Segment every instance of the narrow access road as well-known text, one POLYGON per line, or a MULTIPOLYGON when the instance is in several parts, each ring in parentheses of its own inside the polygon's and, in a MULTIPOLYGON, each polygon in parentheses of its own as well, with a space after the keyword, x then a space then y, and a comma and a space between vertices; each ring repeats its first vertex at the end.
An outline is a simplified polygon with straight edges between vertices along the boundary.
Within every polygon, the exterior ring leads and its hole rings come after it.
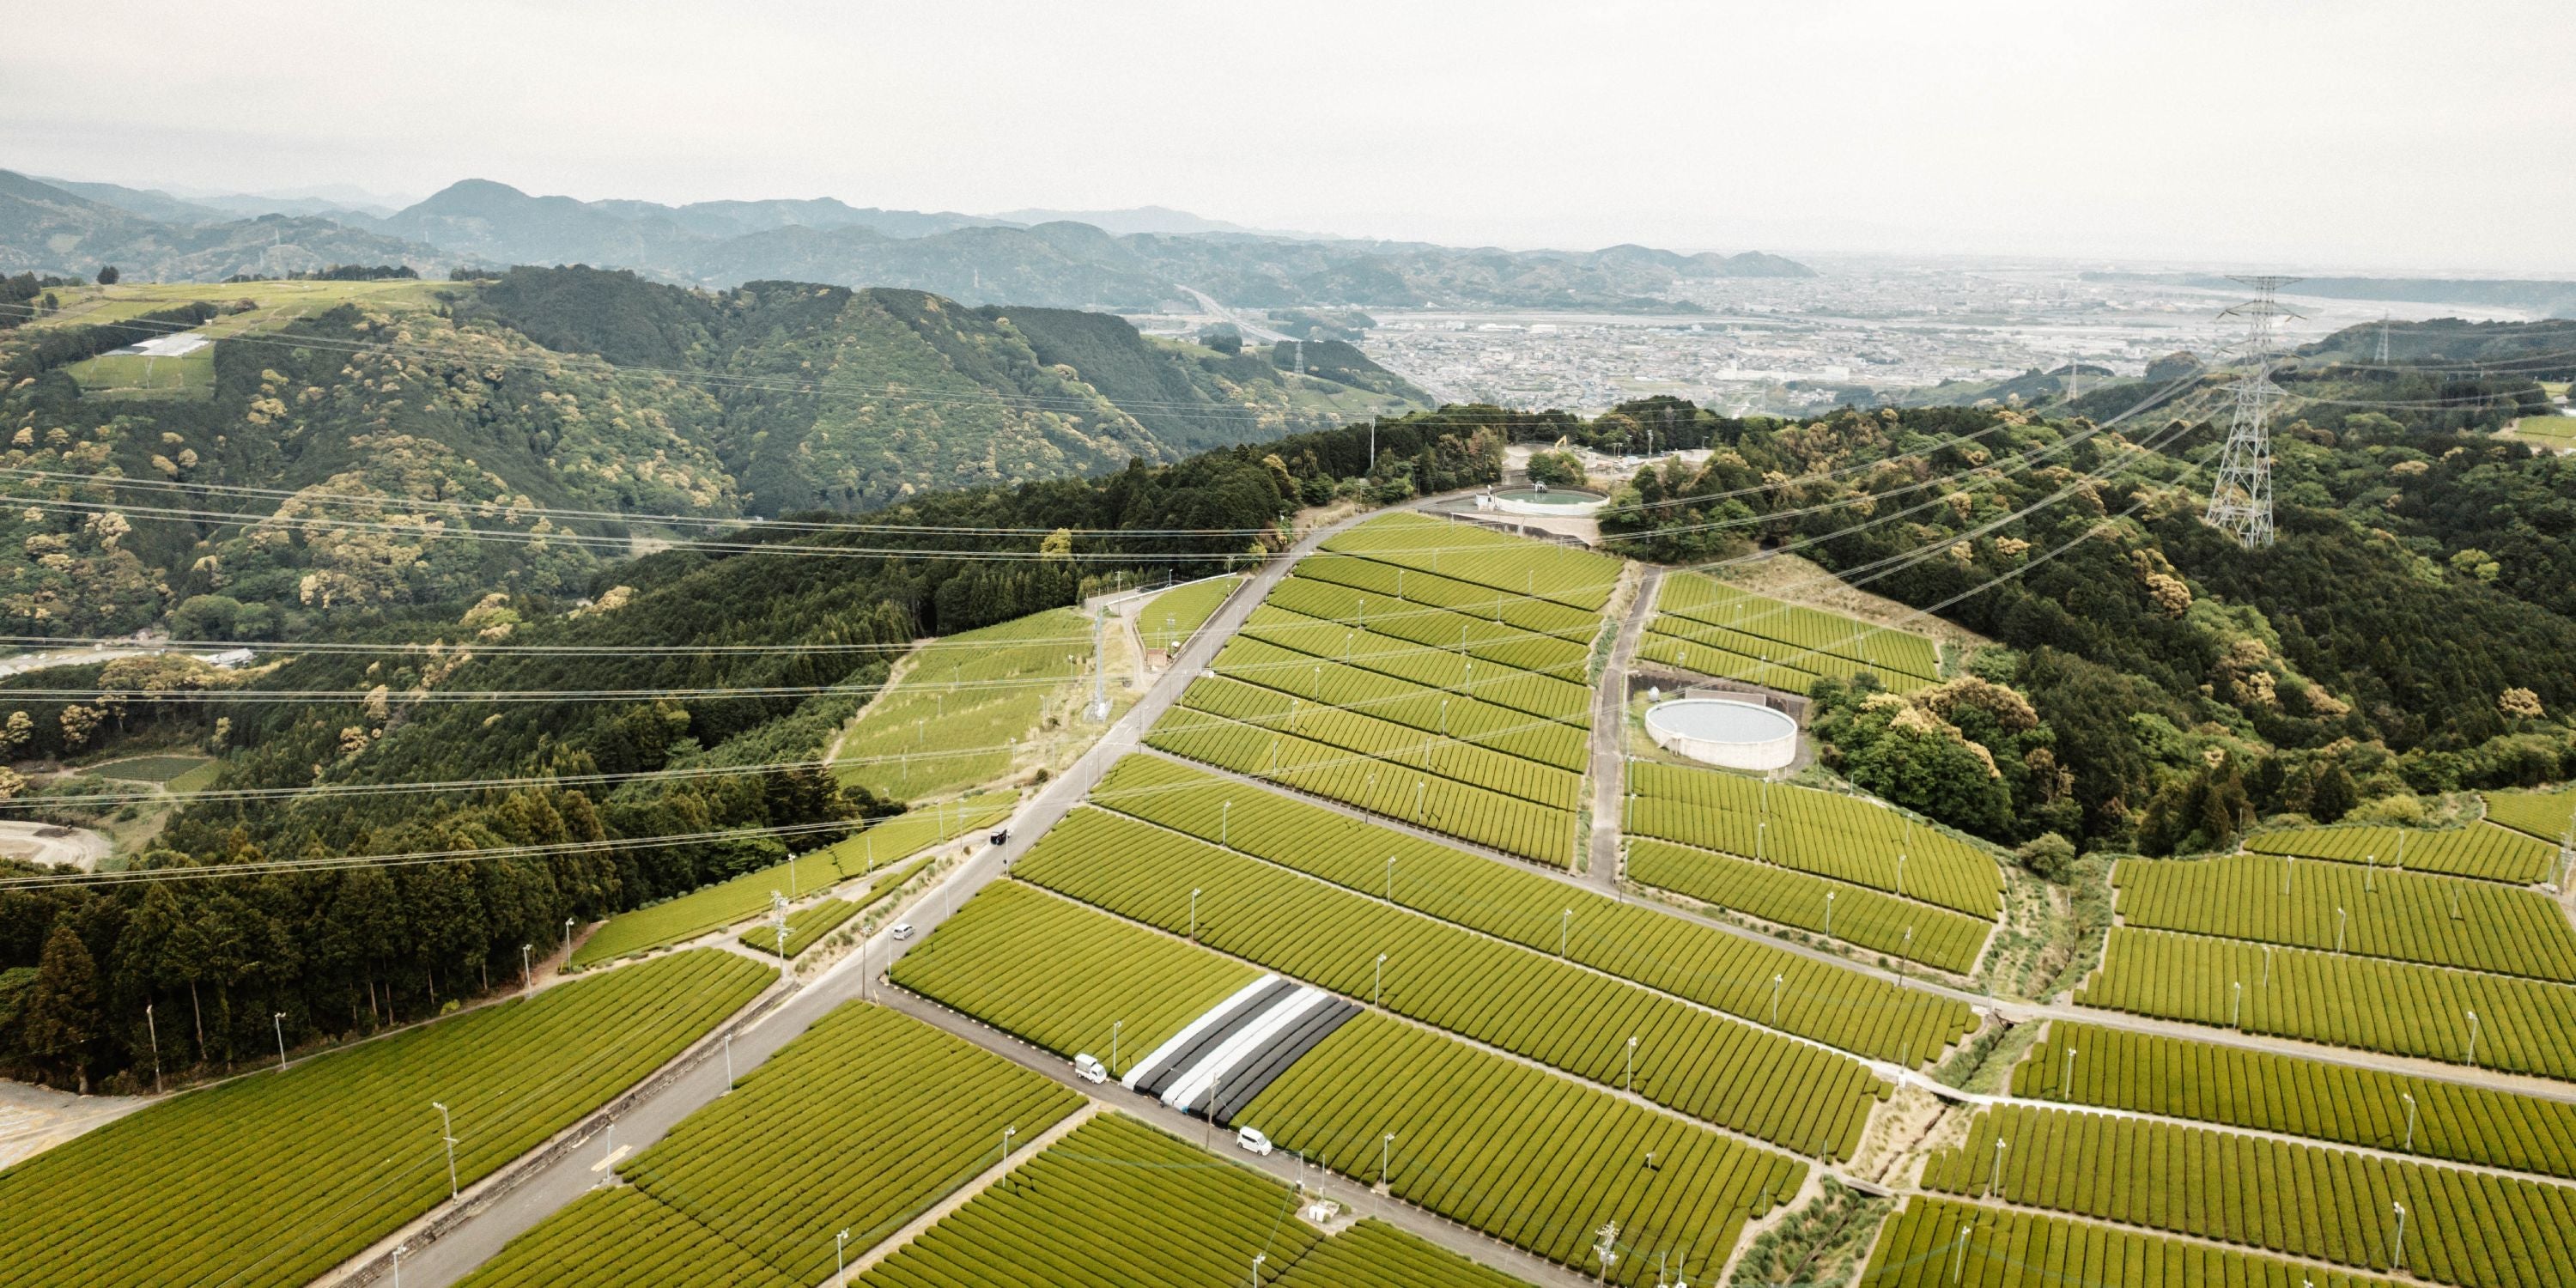
MULTIPOLYGON (((753 1024, 731 1047, 731 1065, 738 1076, 756 1067, 838 1005, 880 991, 870 981, 998 875, 1085 798, 1117 760, 1138 748, 1139 742, 1295 562, 1330 537, 1382 512, 1363 512, 1315 530, 1253 574, 1225 601, 1139 701, 1106 731, 1095 745, 1027 802, 1009 819, 1009 841, 982 849, 920 898, 905 920, 915 933, 898 942, 889 925, 753 1024)), ((495 1255, 504 1245, 607 1178, 604 1141, 544 1167, 433 1242, 404 1255, 404 1283, 435 1288, 454 1283, 495 1255)), ((618 1149, 633 1153, 651 1145, 687 1116, 725 1093, 725 1060, 711 1058, 632 1108, 614 1126, 618 1149)), ((360 1258, 362 1266, 409 1234, 409 1227, 360 1258)))
POLYGON ((1659 565, 1644 565, 1643 576, 1628 614, 1622 622, 1607 665, 1597 685, 1591 732, 1594 793, 1592 832, 1586 877, 1612 895, 1619 895, 1621 812, 1625 762, 1624 746, 1629 674, 1646 624, 1651 619, 1663 571, 1659 565))

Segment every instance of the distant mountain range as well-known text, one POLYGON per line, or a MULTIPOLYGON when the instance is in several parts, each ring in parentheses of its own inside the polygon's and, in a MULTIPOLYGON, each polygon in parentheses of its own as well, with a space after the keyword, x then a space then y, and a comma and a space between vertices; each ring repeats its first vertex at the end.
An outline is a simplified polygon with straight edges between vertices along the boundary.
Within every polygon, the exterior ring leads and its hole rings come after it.
POLYGON ((460 257, 437 247, 355 227, 340 219, 267 213, 247 218, 184 202, 163 193, 116 189, 121 202, 108 202, 0 169, 0 273, 34 272, 86 277, 111 264, 138 280, 220 280, 238 274, 278 276, 340 264, 399 265, 422 271, 442 270, 460 257))
POLYGON ((1149 310, 1201 290, 1231 305, 1256 308, 1314 306, 1671 309, 1674 284, 1694 278, 1812 276, 1806 265, 1760 252, 1686 255, 1629 244, 1591 252, 1525 251, 1266 235, 1166 208, 1080 212, 1025 210, 1001 217, 854 207, 834 199, 714 201, 681 205, 532 195, 491 180, 465 180, 386 216, 308 199, 194 198, 106 183, 48 183, 0 170, 0 270, 87 275, 109 262, 136 279, 218 279, 238 273, 277 274, 341 263, 401 264, 429 274, 461 266, 576 264, 628 268, 660 281, 722 290, 763 279, 920 289, 969 303, 1149 310), (280 207, 243 219, 245 207, 280 207))

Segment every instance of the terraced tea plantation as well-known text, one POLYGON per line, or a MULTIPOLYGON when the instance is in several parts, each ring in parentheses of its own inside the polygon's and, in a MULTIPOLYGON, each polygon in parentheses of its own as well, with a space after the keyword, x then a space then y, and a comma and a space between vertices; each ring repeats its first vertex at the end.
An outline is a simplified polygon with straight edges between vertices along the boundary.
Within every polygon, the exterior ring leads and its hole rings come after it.
POLYGON ((999 1163, 1003 1128, 1028 1141, 1084 1105, 1082 1096, 910 1018, 865 1003, 846 1003, 739 1081, 737 1089, 688 1117, 659 1142, 618 1166, 626 1186, 576 1203, 518 1238, 466 1282, 475 1286, 635 1284, 641 1271, 655 1283, 822 1283, 834 1272, 833 1231, 847 1229, 860 1249, 876 1243, 999 1163))
POLYGON ((1888 690, 1903 692, 1936 684, 1940 677, 1938 649, 1927 637, 1877 626, 1840 614, 1796 604, 1734 587, 1700 574, 1683 572, 1664 577, 1656 601, 1656 613, 1639 645, 1639 658, 1703 674, 1804 694, 1819 677, 1846 679, 1865 673, 1876 675, 1888 690))
POLYGON ((2273 1053, 2058 1021, 2014 1068, 2010 1090, 2015 1096, 2105 1107, 2576 1180, 2576 1103, 2273 1053))
MULTIPOLYGON (((1499 789, 1397 764, 1320 741, 1177 706, 1158 723, 1146 742, 1157 749, 1367 810, 1560 869, 1572 864, 1576 816, 1572 810, 1535 803, 1499 789)), ((1431 736, 1398 733, 1389 747, 1418 759, 1440 748, 1478 750, 1431 736)), ((1440 763, 1454 766, 1460 757, 1444 757, 1440 763)), ((1198 692, 1200 680, 1183 696, 1198 692)))
POLYGON ((284 1073, 254 1073, 141 1110, 0 1173, 0 1261, 11 1284, 83 1286, 116 1283, 301 1285, 449 1197, 435 1100, 451 1108, 457 1177, 469 1185, 527 1151, 645 1077, 749 1002, 777 973, 737 954, 707 949, 641 963, 304 1060, 284 1073))
POLYGON ((1999 917, 2004 875, 1994 858, 1928 823, 1916 824, 1900 811, 1863 798, 1763 781, 1735 773, 1640 761, 1630 766, 1625 831, 1724 853, 1917 900, 1990 922, 1999 917))
POLYGON ((931 936, 898 960, 891 974, 895 983, 1062 1056, 1094 1053, 1115 1077, 1216 1004, 1251 982, 1259 973, 1242 964, 1140 928, 1019 882, 999 882, 981 891, 931 936))
POLYGON ((2374 1051, 2560 1078, 2576 1077, 2576 987, 2508 976, 2478 973, 2159 931, 2119 927, 2111 931, 2103 965, 2074 997, 2078 1004, 2374 1051))
POLYGON ((1284 1288, 1510 1288, 1523 1282, 1437 1247, 1371 1217, 1315 1245, 1274 1282, 1284 1288))
POLYGON ((2440 1283, 2516 1288, 2576 1283, 2576 1188, 2322 1147, 2269 1142, 2191 1126, 2050 1109, 2007 1107, 1981 1112, 1962 1146, 1935 1154, 1924 1168, 1923 1188, 1970 1196, 1998 1193, 2005 1201, 2373 1271, 2402 1268, 2440 1283), (2395 1208, 2407 1212, 2401 1246, 2395 1208))
POLYGON ((1748 1147, 1678 1118, 1483 1052, 1375 1013, 1347 1023, 1253 1100, 1240 1116, 1285 1148, 1303 1151, 1334 1171, 1374 1183, 1381 1175, 1393 1195, 1551 1260, 1589 1272, 1597 1266, 1588 1249, 1604 1222, 1618 1223, 1622 1255, 1610 1281, 1652 1285, 1658 1263, 1714 1268, 1733 1246, 1745 1220, 1760 1217, 1804 1184, 1806 1165, 1786 1155, 1748 1147))
POLYGON ((1410 511, 1381 516, 1324 542, 1325 549, 1409 569, 1446 576, 1509 593, 1535 596, 1597 614, 1603 609, 1621 574, 1620 559, 1498 532, 1467 522, 1438 519, 1410 511))
POLYGON ((1363 524, 1297 564, 1215 662, 1214 675, 1195 680, 1149 739, 1157 748, 1347 803, 1551 866, 1570 866, 1588 746, 1589 656, 1603 625, 1599 611, 1620 578, 1620 560, 1399 513, 1363 524))
POLYGON ((1415 588, 1398 575, 1386 575, 1380 565, 1317 554, 1299 563, 1289 577, 1276 585, 1262 607, 1281 615, 1267 618, 1269 624, 1320 623, 1323 629, 1301 642, 1275 640, 1317 655, 1371 665, 1374 658, 1408 657, 1408 648, 1440 650, 1452 654, 1462 675, 1467 661, 1505 667, 1580 686, 1589 675, 1589 634, 1600 620, 1569 608, 1550 606, 1543 612, 1511 607, 1524 601, 1505 598, 1500 615, 1468 613, 1403 599, 1396 590, 1415 588), (1327 573, 1354 580, 1386 579, 1387 589, 1358 588, 1325 578, 1327 573), (1532 627, 1512 618, 1543 617, 1547 627, 1532 627))
POLYGON ((2548 792, 2492 791, 2483 794, 2487 812, 2487 821, 2547 842, 2564 844, 2570 839, 2571 824, 2576 824, 2576 791, 2562 789, 2548 792))
POLYGON ((1291 577, 1250 614, 1236 639, 1268 644, 1308 658, 1386 675, 1420 687, 1469 696, 1529 715, 1576 724, 1589 721, 1588 652, 1574 642, 1497 627, 1480 620, 1445 615, 1453 625, 1445 639, 1431 613, 1402 614, 1362 628, 1329 615, 1315 616, 1282 605, 1294 599, 1319 612, 1349 614, 1357 601, 1339 589, 1291 577), (1428 642, 1395 631, 1436 638, 1428 642))
POLYGON ((1075 684, 1092 652, 1093 626, 1089 618, 1074 609, 1055 609, 942 639, 913 652, 895 686, 877 698, 844 732, 834 771, 843 781, 861 784, 893 800, 920 800, 995 781, 1009 772, 1019 745, 1042 736, 1041 723, 1050 709, 1067 709, 1080 701, 1075 684))
POLYGON ((1178 935, 1190 933, 1189 890, 1200 889, 1195 937, 1212 948, 1359 1000, 1381 999, 1388 1009, 1607 1085, 1628 1085, 1632 1056, 1635 1093, 1685 1113, 1807 1152, 1849 1153, 1870 1107, 1892 1089, 1853 1061, 1527 949, 1503 944, 1288 871, 1097 810, 1068 816, 1017 868, 1023 879, 1178 935))
MULTIPOLYGON (((1346 1176, 1374 1183, 1381 1137, 1397 1133, 1390 1159, 1398 1196, 1552 1259, 1591 1269, 1582 1247, 1604 1218, 1637 1227, 1631 1246, 1691 1252, 1692 1262, 1731 1241, 1742 1220, 1796 1190, 1805 1166, 1789 1155, 1744 1145, 1679 1116, 1645 1107, 1609 1091, 1387 1016, 1365 1013, 1337 1029, 1232 1117, 1258 1127, 1286 1150, 1304 1150, 1346 1176)), ((1204 948, 1006 881, 986 890, 897 966, 898 983, 1048 1048, 1104 1054, 1109 1018, 1126 1017, 1124 1055, 1129 1062, 1252 979, 1254 973, 1204 948), (1070 1007, 1042 1004, 1048 989, 1070 1007)), ((1828 1102, 1810 1097, 1811 1150, 1831 1150, 1839 1122, 1828 1102)), ((1795 1096, 1786 1073, 1774 1073, 1771 1095, 1795 1096)))
POLYGON ((1916 1197, 1884 1227, 1860 1282, 1861 1288, 2002 1288, 2019 1285, 2243 1285, 2247 1288, 2383 1288, 2396 1282, 2380 1277, 2334 1272, 2294 1262, 2127 1230, 1928 1197, 1916 1197))
POLYGON ((985 827, 1009 815, 1017 800, 1011 793, 996 793, 921 809, 881 820, 829 847, 612 918, 581 943, 569 961, 575 970, 677 943, 761 916, 772 907, 772 892, 795 899, 846 880, 868 876, 918 851, 985 827))
MULTIPOLYGON (((1251 714, 1228 711, 1224 713, 1331 740, 1327 721, 1302 726, 1297 716, 1359 715, 1484 748, 1579 776, 1587 762, 1587 734, 1581 709, 1551 716, 1533 713, 1465 691, 1437 689, 1360 666, 1312 656, 1250 637, 1238 637, 1220 653, 1213 667, 1224 678, 1260 687, 1273 696, 1246 704, 1251 714)), ((1488 665, 1487 681, 1542 683, 1563 690, 1573 686, 1488 665)))
POLYGON ((2237 855, 2205 860, 2124 860, 2113 871, 2120 915, 2129 925, 2567 982, 2576 981, 2576 930, 2553 900, 2539 892, 2470 879, 2259 855, 2237 855))
POLYGON ((1233 783, 1192 767, 1141 754, 1121 760, 1093 795, 1104 806, 1332 883, 1363 896, 1417 911, 1456 926, 1521 945, 1733 1015, 1876 1059, 1926 1063, 1973 1025, 1965 1004, 1913 990, 1383 827, 1361 822, 1319 806, 1233 783))
POLYGON ((1633 881, 1775 923, 1834 937, 1863 948, 1963 975, 1972 969, 1992 929, 1991 923, 1937 907, 1759 862, 1649 839, 1632 841, 1624 873, 1633 881))
POLYGON ((2556 845, 2491 823, 2477 822, 2463 828, 2432 830, 2363 826, 2296 828, 2257 833, 2246 838, 2243 848, 2258 853, 2316 858, 2397 870, 2415 870, 2518 884, 2535 884, 2550 879, 2559 859, 2556 845))
POLYGON ((1323 1236, 1294 1216, 1294 1192, 1248 1170, 1220 1163, 1198 1149, 1128 1118, 1105 1114, 1095 1117, 874 1266, 854 1282, 891 1288, 957 1288, 961 1285, 1206 1285, 1272 1281, 1313 1249, 1323 1236))
POLYGON ((1188 642, 1243 580, 1240 576, 1223 576, 1193 581, 1156 595, 1136 610, 1136 630, 1145 647, 1172 652, 1188 642))

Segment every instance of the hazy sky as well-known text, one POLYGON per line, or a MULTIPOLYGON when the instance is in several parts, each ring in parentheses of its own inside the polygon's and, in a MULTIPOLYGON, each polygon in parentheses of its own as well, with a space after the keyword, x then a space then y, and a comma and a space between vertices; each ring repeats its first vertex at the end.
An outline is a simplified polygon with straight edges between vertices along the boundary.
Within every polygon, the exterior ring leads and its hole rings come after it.
POLYGON ((2057 255, 2357 268, 2576 273, 2576 1, 2417 2, 1810 0, 1778 3, 1038 3, 764 4, 412 2, 192 4, 18 0, 0 42, 0 166, 71 178, 244 191, 345 184, 414 198, 461 177, 489 177, 538 193, 658 199, 832 195, 859 205, 971 211, 1165 204, 1249 225, 1473 244, 1593 246, 1631 240, 1690 249, 2057 255))

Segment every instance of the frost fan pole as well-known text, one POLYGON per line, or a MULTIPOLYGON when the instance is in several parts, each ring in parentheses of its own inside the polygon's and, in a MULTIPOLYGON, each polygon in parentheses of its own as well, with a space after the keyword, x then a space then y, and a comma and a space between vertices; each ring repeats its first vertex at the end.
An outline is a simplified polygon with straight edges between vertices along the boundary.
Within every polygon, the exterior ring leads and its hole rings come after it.
POLYGON ((1110 708, 1105 694, 1105 623, 1109 610, 1105 603, 1094 618, 1095 659, 1094 663, 1095 689, 1093 700, 1087 711, 1088 718, 1097 722, 1106 722, 1110 708))

